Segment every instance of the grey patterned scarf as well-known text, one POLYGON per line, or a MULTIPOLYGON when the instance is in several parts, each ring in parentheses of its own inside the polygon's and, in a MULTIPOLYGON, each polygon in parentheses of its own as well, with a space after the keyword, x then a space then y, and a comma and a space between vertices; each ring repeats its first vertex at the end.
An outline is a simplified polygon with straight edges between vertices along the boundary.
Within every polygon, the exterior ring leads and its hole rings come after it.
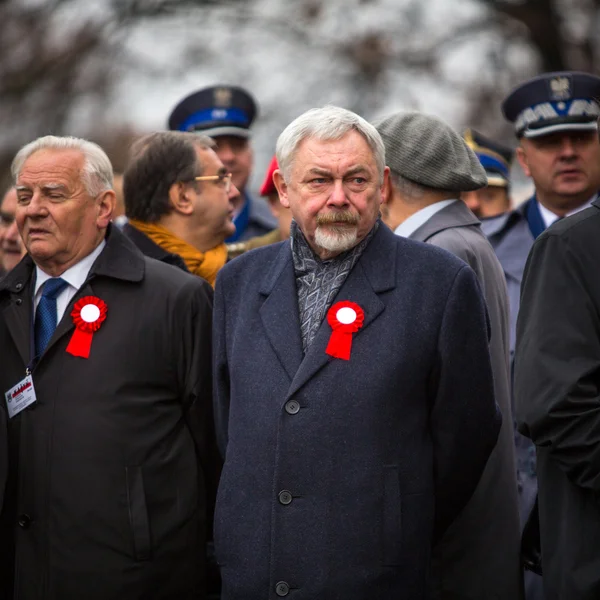
POLYGON ((322 261, 319 257, 315 255, 297 224, 293 220, 291 226, 291 246, 296 280, 303 351, 306 353, 316 334, 333 300, 380 225, 378 220, 365 238, 353 248, 329 260, 322 261))

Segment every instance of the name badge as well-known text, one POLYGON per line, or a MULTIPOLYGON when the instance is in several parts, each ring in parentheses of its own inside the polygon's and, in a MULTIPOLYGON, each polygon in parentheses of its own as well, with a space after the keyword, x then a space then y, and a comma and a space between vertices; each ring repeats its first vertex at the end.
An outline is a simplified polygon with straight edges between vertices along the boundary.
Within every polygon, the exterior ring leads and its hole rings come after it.
POLYGON ((5 393, 6 404, 9 416, 11 419, 36 401, 36 396, 32 378, 32 375, 28 375, 16 385, 5 393))

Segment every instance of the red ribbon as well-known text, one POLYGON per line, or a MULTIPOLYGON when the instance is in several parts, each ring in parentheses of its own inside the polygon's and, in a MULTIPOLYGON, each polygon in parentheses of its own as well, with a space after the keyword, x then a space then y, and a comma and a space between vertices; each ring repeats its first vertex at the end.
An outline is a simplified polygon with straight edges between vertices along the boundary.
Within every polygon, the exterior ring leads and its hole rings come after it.
POLYGON ((75 357, 89 358, 90 351, 94 332, 98 330, 106 318, 107 306, 104 301, 94 296, 86 296, 77 301, 71 314, 75 325, 75 329, 66 350, 75 357))
POLYGON ((356 332, 362 327, 364 320, 364 312, 362 308, 355 303, 347 301, 342 301, 333 305, 329 310, 327 314, 327 321, 333 330, 326 350, 327 355, 349 361, 350 357, 352 344, 352 334, 356 332))

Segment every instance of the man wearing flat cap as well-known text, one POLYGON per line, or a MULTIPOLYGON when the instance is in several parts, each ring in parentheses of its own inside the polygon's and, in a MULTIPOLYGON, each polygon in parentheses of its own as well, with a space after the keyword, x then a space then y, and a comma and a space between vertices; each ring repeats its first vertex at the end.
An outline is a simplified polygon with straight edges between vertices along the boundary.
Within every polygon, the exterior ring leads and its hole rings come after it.
MULTIPOLYGON (((468 129, 464 132, 463 137, 467 144, 475 153, 486 173, 487 185, 479 189, 461 193, 461 198, 473 213, 480 219, 487 219, 504 214, 509 211, 511 206, 510 191, 510 167, 514 154, 513 150, 495 141, 490 139, 473 129, 468 129)), ((481 227, 485 233, 485 226, 481 227)))
POLYGON ((215 549, 223 580, 223 600, 268 598, 370 600, 429 600, 431 546, 453 523, 470 499, 497 439, 501 418, 494 401, 485 304, 472 269, 447 252, 395 236, 378 218, 388 179, 383 142, 374 127, 356 114, 341 108, 329 106, 305 112, 284 129, 277 142, 278 169, 273 176, 282 202, 293 214, 291 239, 255 250, 227 263, 217 278, 214 326, 215 417, 220 447, 225 459, 215 514, 215 549))
POLYGON ((490 352, 494 377, 494 394, 503 416, 501 432, 474 494, 460 515, 434 547, 432 567, 432 598, 495 598, 499 600, 514 600, 522 597, 522 579, 520 571, 519 550, 520 537, 509 376, 509 307, 503 272, 491 246, 482 231, 478 220, 459 198, 462 192, 480 189, 487 184, 487 176, 477 157, 458 133, 436 117, 409 111, 386 117, 375 124, 384 142, 391 183, 382 212, 386 223, 400 236, 441 247, 462 259, 474 270, 485 293, 491 327, 490 352))
POLYGON ((235 211, 234 222, 236 232, 227 239, 228 243, 241 241, 266 234, 275 228, 276 223, 263 199, 253 199, 248 190, 248 183, 253 165, 253 153, 250 141, 252 124, 257 114, 257 106, 253 97, 240 86, 219 85, 201 89, 182 99, 173 110, 168 121, 169 129, 173 130, 197 132, 211 137, 216 143, 215 150, 219 158, 232 175, 232 182, 240 193, 233 201, 235 211))
MULTIPOLYGON (((553 225, 537 237, 527 259, 522 281, 514 371, 515 411, 519 430, 536 445, 538 500, 526 527, 523 540, 526 555, 532 556, 531 546, 541 558, 545 599, 594 600, 600 597, 600 553, 598 549, 600 478, 600 419, 600 289, 598 285, 598 265, 600 261, 600 199, 593 199, 589 208, 581 210, 589 204, 585 198, 599 187, 600 149, 594 103, 579 99, 578 110, 586 111, 585 117, 554 124, 554 140, 533 149, 545 159, 538 168, 552 169, 552 183, 562 194, 555 199, 557 209, 578 213, 553 225), (579 191, 580 210, 574 209, 575 190, 579 191), (530 542, 534 537, 526 532, 537 532, 537 548, 530 542)), ((581 87, 586 81, 596 97, 600 97, 600 78, 577 74, 553 77, 557 90, 572 89, 576 98, 582 95, 581 87)), ((577 100, 562 102, 571 106, 569 114, 577 100)), ((538 184, 537 195, 540 201, 542 187, 538 184)))

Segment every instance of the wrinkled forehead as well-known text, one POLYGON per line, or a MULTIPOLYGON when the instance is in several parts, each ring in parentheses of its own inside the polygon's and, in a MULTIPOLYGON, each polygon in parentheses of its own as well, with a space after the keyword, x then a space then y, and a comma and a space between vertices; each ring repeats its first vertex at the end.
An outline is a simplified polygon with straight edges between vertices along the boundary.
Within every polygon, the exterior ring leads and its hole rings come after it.
POLYGON ((72 149, 42 149, 35 152, 25 160, 17 176, 16 185, 17 189, 24 187, 33 187, 69 185, 81 180, 85 164, 85 157, 81 151, 72 149))
POLYGON ((300 141, 296 150, 294 162, 294 170, 298 169, 300 173, 316 169, 341 173, 359 168, 371 171, 377 171, 377 166, 374 154, 368 143, 361 134, 355 131, 351 131, 336 139, 322 139, 315 137, 307 137, 300 141))

